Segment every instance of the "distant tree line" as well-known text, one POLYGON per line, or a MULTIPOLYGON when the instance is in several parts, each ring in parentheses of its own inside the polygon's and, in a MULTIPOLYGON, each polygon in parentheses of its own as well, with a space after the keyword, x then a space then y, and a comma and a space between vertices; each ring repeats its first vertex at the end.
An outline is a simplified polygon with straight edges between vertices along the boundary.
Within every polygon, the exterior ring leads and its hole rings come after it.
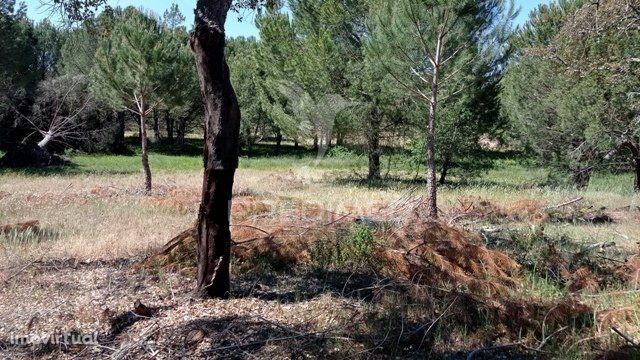
MULTIPOLYGON (((253 156, 256 142, 272 140, 279 152, 284 143, 324 151, 333 146, 361 147, 368 154, 368 179, 380 179, 384 173, 381 158, 392 148, 401 148, 415 167, 425 169, 430 196, 432 216, 436 216, 435 189, 451 177, 470 176, 490 165, 481 149, 488 141, 518 152, 554 169, 550 181, 586 186, 595 170, 636 171, 635 189, 640 189, 639 84, 638 0, 561 0, 537 7, 524 26, 512 29, 514 13, 509 1, 384 1, 292 0, 267 2, 255 15, 260 38, 231 38, 226 42, 226 56, 241 111, 240 142, 245 154, 253 156)), ((148 190, 151 186, 151 170, 148 165, 147 136, 153 141, 181 145, 190 132, 200 132, 204 112, 185 19, 175 4, 161 16, 133 8, 112 8, 87 16, 73 28, 57 28, 46 20, 36 24, 26 17, 26 8, 10 0, 0 6, 0 72, 0 148, 7 149, 18 142, 33 142, 53 152, 73 148, 85 151, 126 152, 125 131, 138 134, 148 190)))

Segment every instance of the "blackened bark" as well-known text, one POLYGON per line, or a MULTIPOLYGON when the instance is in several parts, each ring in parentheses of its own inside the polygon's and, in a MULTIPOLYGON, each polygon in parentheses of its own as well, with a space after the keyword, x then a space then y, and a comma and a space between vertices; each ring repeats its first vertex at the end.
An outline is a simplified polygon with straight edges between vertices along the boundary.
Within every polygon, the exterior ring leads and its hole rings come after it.
POLYGON ((314 137, 313 144, 313 150, 316 151, 319 149, 319 138, 316 134, 314 137))
POLYGON ((294 149, 297 150, 299 149, 299 144, 298 139, 295 139, 294 142, 294 149))
POLYGON ((142 113, 141 111, 140 120, 141 144, 141 160, 143 168, 145 175, 145 193, 150 194, 152 187, 152 176, 149 163, 148 154, 148 146, 146 119, 144 113, 144 106, 142 113))
POLYGON ((230 292, 230 277, 229 273, 231 238, 229 227, 232 190, 235 170, 238 166, 240 121, 240 113, 236 96, 230 81, 229 70, 224 53, 225 41, 224 24, 232 0, 197 0, 195 26, 191 39, 191 47, 194 52, 204 107, 205 121, 204 172, 202 196, 198 220, 198 269, 196 294, 202 297, 227 298, 230 292))

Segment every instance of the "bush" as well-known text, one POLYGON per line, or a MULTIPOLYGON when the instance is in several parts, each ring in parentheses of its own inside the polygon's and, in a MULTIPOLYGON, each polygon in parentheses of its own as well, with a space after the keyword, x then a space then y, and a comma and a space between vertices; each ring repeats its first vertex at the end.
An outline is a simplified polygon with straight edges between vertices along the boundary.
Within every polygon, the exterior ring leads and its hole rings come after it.
POLYGON ((343 146, 336 146, 331 148, 330 148, 327 153, 327 157, 335 158, 340 159, 344 159, 356 157, 357 155, 355 152, 343 146))
POLYGON ((332 241, 317 241, 311 250, 311 258, 313 266, 321 269, 338 268, 357 268, 369 263, 375 250, 376 242, 373 231, 370 227, 363 225, 355 225, 347 232, 340 234, 332 241))

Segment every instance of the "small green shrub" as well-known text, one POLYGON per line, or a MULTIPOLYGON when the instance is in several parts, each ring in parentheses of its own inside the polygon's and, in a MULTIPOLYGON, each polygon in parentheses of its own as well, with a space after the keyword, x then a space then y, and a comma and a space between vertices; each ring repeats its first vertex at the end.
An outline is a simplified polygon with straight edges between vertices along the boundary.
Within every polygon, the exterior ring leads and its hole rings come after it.
POLYGON ((370 263, 372 255, 375 250, 376 244, 376 240, 373 231, 370 227, 362 225, 356 225, 347 231, 340 234, 332 241, 317 241, 311 251, 312 266, 323 269, 334 268, 355 268, 370 263))
POLYGON ((342 159, 346 159, 350 158, 357 157, 357 154, 351 150, 343 146, 338 146, 333 147, 328 150, 327 155, 328 157, 342 159))

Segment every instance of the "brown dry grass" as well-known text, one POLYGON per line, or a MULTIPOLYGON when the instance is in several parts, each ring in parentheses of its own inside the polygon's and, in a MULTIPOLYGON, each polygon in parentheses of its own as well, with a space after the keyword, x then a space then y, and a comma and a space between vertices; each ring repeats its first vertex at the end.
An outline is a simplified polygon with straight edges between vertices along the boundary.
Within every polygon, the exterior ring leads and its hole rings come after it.
MULTIPOLYGON (((564 358, 575 358, 576 353, 620 346, 620 338, 609 330, 614 326, 634 337, 638 332, 640 306, 637 288, 637 258, 631 258, 620 270, 619 277, 629 281, 618 288, 602 287, 599 274, 581 266, 564 272, 560 284, 534 273, 535 281, 523 281, 524 272, 506 256, 483 245, 486 240, 469 231, 455 230, 447 225, 450 221, 472 230, 488 225, 520 230, 529 228, 533 224, 550 236, 566 235, 585 244, 615 240, 621 250, 636 251, 635 241, 640 238, 640 221, 633 205, 640 202, 638 197, 606 192, 584 192, 587 202, 605 206, 616 222, 608 225, 546 223, 544 207, 575 198, 577 193, 567 190, 473 188, 443 189, 441 196, 445 224, 426 223, 397 204, 398 199, 406 199, 407 188, 402 186, 380 189, 336 183, 332 172, 309 169, 292 171, 238 171, 232 235, 239 244, 234 251, 239 260, 275 254, 287 263, 306 264, 314 254, 308 250, 317 239, 336 239, 337 233, 351 226, 355 217, 365 215, 386 227, 375 232, 376 238, 386 240, 392 247, 377 247, 378 255, 396 262, 386 267, 386 277, 397 277, 400 285, 377 282, 348 291, 345 282, 328 294, 292 303, 242 297, 226 303, 217 302, 189 303, 190 276, 165 270, 149 272, 146 268, 130 269, 131 264, 115 266, 115 259, 138 257, 157 252, 169 239, 192 226, 197 213, 200 173, 157 174, 158 185, 150 198, 141 195, 138 176, 123 175, 49 176, 0 175, 0 227, 38 220, 38 230, 0 235, 0 267, 9 285, 2 290, 0 304, 0 325, 21 330, 35 317, 34 330, 45 331, 60 324, 89 329, 107 325, 100 315, 107 307, 117 314, 126 312, 138 296, 151 306, 165 306, 154 321, 171 331, 155 333, 151 340, 161 343, 164 356, 183 350, 185 330, 201 323, 207 331, 207 348, 242 342, 240 329, 279 331, 288 328, 282 335, 326 331, 349 340, 330 341, 326 349, 340 348, 339 355, 371 354, 369 347, 384 339, 386 333, 404 335, 382 341, 386 350, 426 344, 434 349, 469 350, 487 345, 483 341, 505 343, 521 340, 513 336, 523 327, 528 329, 527 345, 538 345, 542 331, 549 335, 553 327, 572 326, 572 334, 552 351, 561 350, 564 358), (367 292, 371 286, 374 302, 355 300, 344 294, 367 292), (216 321, 207 322, 206 316, 235 324, 227 330, 217 328, 216 321), (582 328, 574 325, 586 318, 593 319, 582 328), (433 329, 419 328, 439 318, 433 329), (353 333, 366 334, 370 337, 354 339, 353 333), (257 325, 259 315, 269 320, 257 325), (61 265, 60 259, 73 259, 61 265)), ((304 336, 304 342, 277 342, 249 351, 261 357, 295 356, 292 348, 303 348, 318 339, 304 336)), ((152 323, 141 321, 132 325, 113 343, 119 346, 141 335, 152 323)), ((239 284, 263 293, 281 293, 283 288, 238 280, 239 284)), ((556 262, 538 262, 539 266, 560 268, 566 265, 560 257, 556 262)), ((306 279, 288 291, 294 295, 310 285, 306 279)), ((192 261, 192 256, 169 259, 168 264, 192 261)), ((141 347, 132 355, 141 356, 148 351, 141 347)), ((114 355, 111 351, 102 349, 98 356, 114 355)))

